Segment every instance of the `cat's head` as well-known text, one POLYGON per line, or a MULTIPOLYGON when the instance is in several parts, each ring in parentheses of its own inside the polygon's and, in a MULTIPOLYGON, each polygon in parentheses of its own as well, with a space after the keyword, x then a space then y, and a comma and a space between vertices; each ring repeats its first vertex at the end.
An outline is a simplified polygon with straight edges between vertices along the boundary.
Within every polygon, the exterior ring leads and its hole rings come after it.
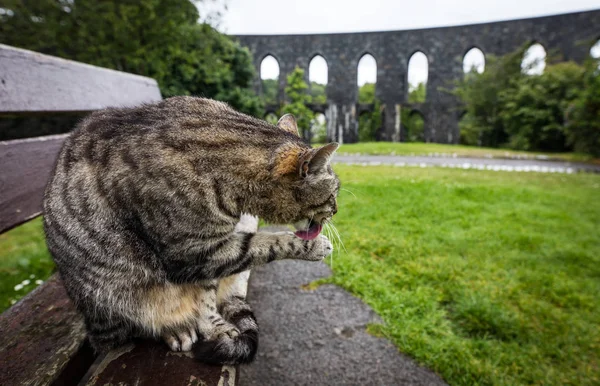
MULTIPOLYGON (((273 168, 273 175, 277 181, 278 188, 274 192, 275 206, 270 213, 263 217, 268 221, 292 224, 296 227, 298 236, 307 239, 315 238, 321 230, 321 226, 332 218, 337 212, 337 197, 340 187, 340 181, 330 165, 332 157, 339 145, 335 143, 330 143, 321 147, 313 149, 300 141, 294 141, 282 145, 278 148, 274 157, 273 168)), ((298 136, 298 130, 296 120, 290 113, 280 119, 277 126, 281 129, 298 136)))

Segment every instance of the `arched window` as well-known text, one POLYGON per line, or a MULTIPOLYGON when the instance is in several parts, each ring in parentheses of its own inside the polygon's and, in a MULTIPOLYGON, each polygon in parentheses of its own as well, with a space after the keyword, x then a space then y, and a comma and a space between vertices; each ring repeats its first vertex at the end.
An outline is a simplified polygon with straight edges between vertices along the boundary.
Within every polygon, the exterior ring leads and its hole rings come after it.
POLYGON ((313 99, 313 103, 320 104, 326 103, 326 88, 328 81, 328 68, 327 63, 323 57, 318 54, 311 59, 309 66, 309 71, 310 93, 313 99))
POLYGON ((521 65, 522 72, 528 75, 538 75, 542 74, 545 68, 546 64, 546 51, 544 47, 539 43, 535 43, 530 46, 525 53, 521 65))
POLYGON ((377 79, 377 65, 374 57, 369 54, 364 54, 358 62, 357 75, 358 97, 360 103, 375 103, 375 90, 377 79))
POLYGON ((413 54, 409 60, 407 78, 408 82, 408 103, 421 103, 425 102, 428 76, 428 60, 425 54, 420 51, 418 51, 413 54))
POLYGON ((478 73, 483 73, 485 66, 485 57, 482 51, 478 47, 473 47, 464 55, 463 62, 463 69, 464 73, 469 73, 474 71, 478 73))
POLYGON ((590 54, 593 58, 598 59, 600 59, 600 39, 591 47, 590 52, 590 54))
POLYGON ((425 142, 424 129, 424 118, 420 111, 416 110, 411 110, 407 108, 401 109, 402 138, 404 142, 425 142))
POLYGON ((262 61, 260 67, 260 75, 262 86, 262 96, 267 104, 273 104, 277 103, 278 95, 278 83, 280 74, 279 63, 272 55, 267 55, 262 61))

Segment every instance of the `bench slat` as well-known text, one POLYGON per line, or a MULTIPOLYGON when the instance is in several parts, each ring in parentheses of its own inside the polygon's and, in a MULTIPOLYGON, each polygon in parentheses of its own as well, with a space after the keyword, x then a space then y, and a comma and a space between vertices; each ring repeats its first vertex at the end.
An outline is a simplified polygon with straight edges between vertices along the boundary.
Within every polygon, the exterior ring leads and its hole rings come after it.
POLYGON ((95 386, 100 385, 158 385, 181 386, 195 385, 214 386, 233 386, 237 384, 237 368, 230 366, 211 366, 200 363, 192 357, 192 353, 170 352, 164 343, 146 340, 141 340, 129 344, 112 351, 103 358, 99 358, 79 385, 95 386))
MULTIPOLYGON (((59 277, 55 275, 0 316, 0 385, 47 385, 55 381, 69 364, 73 356, 80 351, 84 343, 86 334, 84 324, 67 295, 59 277)), ((88 363, 83 372, 90 366, 88 363)))
POLYGON ((145 102, 153 102, 162 100, 156 80, 150 78, 89 65, 0 44, 0 113, 59 112, 90 111, 113 106, 133 106, 145 102))
POLYGON ((0 142, 0 233, 20 224, 40 214, 42 210, 42 200, 45 187, 61 146, 68 135, 61 135, 41 137, 26 139, 0 142))

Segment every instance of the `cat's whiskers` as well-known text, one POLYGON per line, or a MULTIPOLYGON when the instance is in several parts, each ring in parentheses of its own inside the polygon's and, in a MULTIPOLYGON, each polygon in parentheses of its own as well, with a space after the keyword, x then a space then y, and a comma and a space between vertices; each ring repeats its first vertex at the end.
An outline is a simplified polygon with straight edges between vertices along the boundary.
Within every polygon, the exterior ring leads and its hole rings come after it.
MULTIPOLYGON (((338 242, 339 240, 339 246, 340 244, 346 253, 347 251, 339 233, 339 232, 335 226, 332 219, 329 222, 332 230, 337 238, 338 242)), ((339 250, 338 248, 338 252, 339 254, 339 250)))
POLYGON ((349 190, 344 188, 340 188, 341 191, 345 191, 353 195, 354 198, 356 198, 356 196, 353 192, 349 190))

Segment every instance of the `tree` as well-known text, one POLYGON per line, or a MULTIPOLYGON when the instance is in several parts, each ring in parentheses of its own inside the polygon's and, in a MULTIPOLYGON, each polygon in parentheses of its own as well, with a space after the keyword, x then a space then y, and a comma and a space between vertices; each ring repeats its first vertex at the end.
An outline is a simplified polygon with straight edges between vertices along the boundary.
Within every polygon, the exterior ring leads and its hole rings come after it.
POLYGON ((251 88, 254 70, 250 53, 230 38, 218 32, 208 24, 198 24, 199 12, 191 0, 143 0, 133 1, 103 0, 5 0, 2 7, 10 11, 0 17, 0 42, 48 54, 109 68, 148 76, 157 80, 163 96, 182 95, 200 95, 226 101, 242 111, 255 115, 262 114, 262 103, 253 93, 251 88))
POLYGON ((262 98, 266 104, 278 104, 278 79, 262 79, 262 98))
POLYGON ((306 106, 312 102, 312 98, 308 92, 308 86, 304 80, 304 70, 298 67, 296 67, 287 77, 287 85, 285 89, 285 93, 290 102, 284 105, 282 109, 282 114, 290 113, 294 115, 297 121, 301 136, 310 142, 311 130, 311 123, 314 118, 314 113, 306 106))
POLYGON ((327 99, 326 94, 326 85, 319 83, 312 81, 314 82, 310 82, 310 85, 309 92, 312 98, 312 103, 319 104, 325 104, 327 99))
POLYGON ((573 146, 576 151, 590 154, 600 158, 600 59, 590 60, 586 63, 583 78, 583 86, 580 93, 567 112, 566 133, 568 144, 573 146))
POLYGON ((408 100, 409 103, 424 103, 426 99, 426 84, 422 82, 419 82, 416 87, 410 87, 413 88, 409 91, 408 100))
POLYGON ((382 116, 382 109, 381 102, 375 97, 376 83, 364 83, 359 89, 358 95, 359 103, 366 104, 373 104, 373 111, 369 113, 364 113, 359 116, 358 123, 359 142, 372 141, 376 140, 377 135, 382 123, 381 114, 382 116))
POLYGON ((521 78, 502 93, 502 108, 499 113, 504 129, 508 137, 508 146, 513 149, 559 151, 568 150, 565 133, 565 119, 568 108, 578 96, 579 92, 583 87, 583 67, 573 62, 565 62, 547 66, 542 74, 535 76, 526 76, 521 78))
POLYGON ((358 99, 359 103, 366 104, 374 103, 375 99, 375 86, 377 86, 373 83, 364 83, 359 89, 358 95, 358 99))
POLYGON ((424 129, 424 120, 421 114, 417 111, 412 110, 405 108, 401 108, 401 119, 402 127, 405 132, 403 135, 403 140, 407 142, 425 142, 424 129))
POLYGON ((491 55, 487 56, 486 70, 480 74, 475 71, 466 74, 464 78, 456 83, 453 93, 462 101, 463 107, 466 111, 459 125, 462 144, 497 147, 507 142, 507 136, 500 113, 502 110, 503 94, 525 76, 520 69, 525 47, 523 47, 516 51, 501 57, 491 55))

